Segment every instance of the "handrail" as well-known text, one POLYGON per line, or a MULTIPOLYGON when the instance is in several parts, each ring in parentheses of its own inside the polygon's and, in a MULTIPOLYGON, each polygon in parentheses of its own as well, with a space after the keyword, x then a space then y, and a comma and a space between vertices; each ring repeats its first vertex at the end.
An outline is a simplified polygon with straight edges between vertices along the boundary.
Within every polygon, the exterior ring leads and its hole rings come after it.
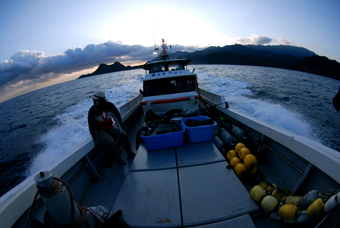
POLYGON ((141 94, 139 94, 128 102, 120 107, 119 106, 119 110, 122 118, 123 123, 138 107, 139 107, 143 99, 143 95, 141 94))
MULTIPOLYGON (((230 108, 226 109, 220 105, 216 105, 216 109, 225 114, 251 128, 263 135, 279 143, 292 151, 325 173, 337 182, 340 183, 340 153, 334 150, 319 143, 298 135, 282 128, 276 126, 264 121, 248 115, 237 111, 230 108)), ((209 104, 213 106, 219 103, 222 98, 217 98, 221 95, 214 94, 200 89, 200 94, 203 94, 202 99, 206 100, 205 96, 209 98, 207 101, 209 104), (214 96, 218 96, 215 99, 214 96)))

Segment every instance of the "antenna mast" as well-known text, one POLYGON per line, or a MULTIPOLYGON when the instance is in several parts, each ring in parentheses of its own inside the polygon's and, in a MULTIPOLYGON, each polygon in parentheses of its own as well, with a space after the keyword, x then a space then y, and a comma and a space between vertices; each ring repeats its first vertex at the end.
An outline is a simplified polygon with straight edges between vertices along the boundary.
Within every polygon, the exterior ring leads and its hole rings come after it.
POLYGON ((157 47, 156 49, 155 38, 155 34, 154 23, 152 23, 153 25, 153 34, 154 38, 153 36, 154 40, 154 46, 156 53, 158 49, 157 47))

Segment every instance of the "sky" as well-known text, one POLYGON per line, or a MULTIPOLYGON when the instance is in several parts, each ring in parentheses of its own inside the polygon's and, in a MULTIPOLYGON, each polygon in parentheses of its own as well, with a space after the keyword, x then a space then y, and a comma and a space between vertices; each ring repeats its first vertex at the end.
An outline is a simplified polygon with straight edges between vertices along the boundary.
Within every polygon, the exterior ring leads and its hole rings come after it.
POLYGON ((151 1, 123 0, 99 0, 95 1, 83 0, 15 0, 0 2, 0 102, 37 89, 75 79, 81 75, 93 72, 100 63, 111 64, 118 61, 125 65, 135 65, 142 64, 155 57, 154 44, 159 45, 162 38, 172 45, 172 51, 194 51, 210 46, 222 46, 235 44, 292 45, 306 48, 321 56, 340 62, 340 0, 191 0, 151 1))

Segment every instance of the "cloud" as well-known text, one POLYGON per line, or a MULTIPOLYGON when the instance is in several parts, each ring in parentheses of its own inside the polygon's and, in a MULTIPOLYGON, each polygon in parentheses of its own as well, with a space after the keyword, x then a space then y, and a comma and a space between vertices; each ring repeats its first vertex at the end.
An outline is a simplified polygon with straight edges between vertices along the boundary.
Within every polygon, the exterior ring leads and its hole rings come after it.
MULTIPOLYGON (((125 45, 120 42, 115 42, 110 41, 100 44, 89 44, 83 48, 68 49, 62 54, 51 56, 44 56, 43 52, 23 50, 14 54, 11 58, 0 63, 0 94, 11 88, 15 87, 19 87, 23 85, 31 85, 37 83, 43 83, 59 77, 61 74, 68 74, 97 66, 101 63, 112 63, 116 61, 147 61, 155 57, 153 54, 154 50, 154 47, 146 47, 139 45, 125 45)), ((178 45, 173 45, 172 49, 177 51, 180 50, 185 50, 189 51, 195 49, 192 47, 186 47, 178 45)))
POLYGON ((283 45, 294 45, 292 42, 285 40, 281 38, 274 39, 264 36, 263 36, 252 34, 250 38, 237 38, 232 42, 236 44, 251 45, 264 45, 276 42, 283 45))
POLYGON ((254 34, 249 38, 236 38, 236 41, 235 39, 234 43, 246 45, 261 45, 268 44, 273 41, 272 40, 271 38, 264 36, 254 35, 254 34))
POLYGON ((292 45, 293 47, 294 44, 292 42, 285 40, 281 38, 277 38, 279 39, 276 39, 276 41, 283 45, 292 45))

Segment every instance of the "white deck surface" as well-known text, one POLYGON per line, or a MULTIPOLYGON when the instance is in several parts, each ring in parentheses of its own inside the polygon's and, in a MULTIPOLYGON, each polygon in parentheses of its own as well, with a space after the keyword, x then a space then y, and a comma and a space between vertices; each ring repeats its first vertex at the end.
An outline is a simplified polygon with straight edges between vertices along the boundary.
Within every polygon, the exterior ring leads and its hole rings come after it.
POLYGON ((233 171, 230 169, 226 169, 226 162, 221 162, 205 165, 179 168, 179 174, 182 210, 183 218, 183 225, 186 226, 196 225, 210 223, 227 219, 252 212, 258 209, 257 204, 251 199, 250 195, 233 171))
POLYGON ((122 218, 132 227, 183 227, 190 226, 217 227, 234 224, 234 221, 241 219, 246 227, 254 227, 249 214, 258 210, 258 206, 251 198, 248 192, 232 170, 226 169, 227 163, 212 141, 200 143, 187 143, 182 147, 157 151, 147 152, 144 146, 141 146, 131 166, 128 174, 118 195, 113 207, 114 211, 123 210, 122 218))
POLYGON ((123 212, 122 218, 132 227, 157 227, 161 226, 170 227, 181 227, 181 218, 177 174, 177 169, 168 169, 166 170, 130 172, 129 172, 121 189, 113 208, 115 211, 122 210, 123 212))
POLYGON ((177 154, 178 167, 182 167, 199 165, 212 163, 217 162, 225 161, 225 159, 220 152, 216 147, 212 141, 207 141, 209 142, 193 143, 187 143, 182 147, 180 147, 176 148, 177 154))
POLYGON ((133 163, 131 165, 129 170, 130 172, 137 171, 156 170, 163 169, 176 168, 176 155, 175 150, 174 148, 170 149, 161 150, 153 151, 147 151, 143 142, 140 146, 133 163))

